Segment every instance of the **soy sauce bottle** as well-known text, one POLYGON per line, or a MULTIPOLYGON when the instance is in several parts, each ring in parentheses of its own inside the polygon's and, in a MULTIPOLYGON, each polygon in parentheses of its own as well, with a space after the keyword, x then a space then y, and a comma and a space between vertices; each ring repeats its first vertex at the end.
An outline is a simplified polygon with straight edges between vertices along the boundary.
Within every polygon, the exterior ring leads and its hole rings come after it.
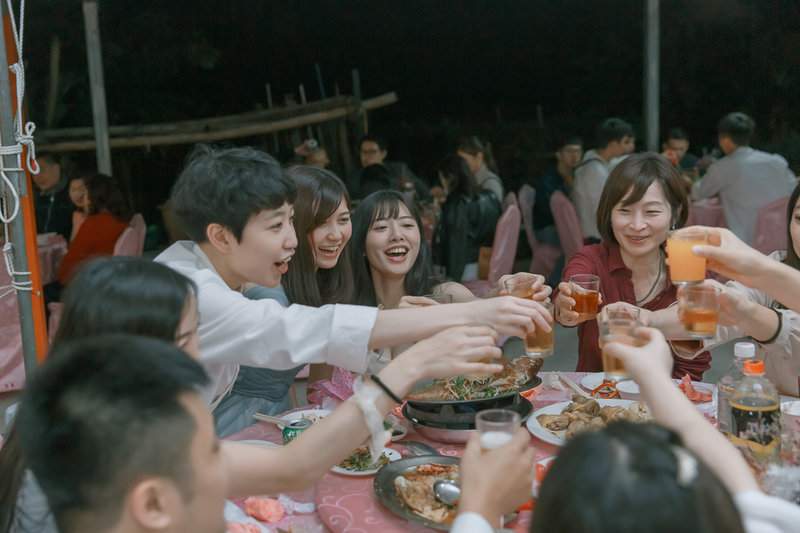
POLYGON ((744 375, 734 385, 729 398, 731 414, 728 438, 740 449, 760 483, 763 479, 763 475, 770 464, 780 463, 781 443, 781 424, 780 397, 775 387, 764 375, 764 362, 753 359, 744 362, 744 375))

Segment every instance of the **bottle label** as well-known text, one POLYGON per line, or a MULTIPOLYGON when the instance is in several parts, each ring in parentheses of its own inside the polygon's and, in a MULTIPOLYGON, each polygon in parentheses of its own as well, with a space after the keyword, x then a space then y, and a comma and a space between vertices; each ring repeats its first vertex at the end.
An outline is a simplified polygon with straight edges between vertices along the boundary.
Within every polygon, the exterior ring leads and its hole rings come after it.
POLYGON ((740 450, 759 479, 769 464, 780 462, 780 454, 781 414, 778 404, 767 398, 745 398, 743 402, 730 401, 730 423, 729 438, 740 450))
POLYGON ((718 386, 718 400, 717 413, 718 427, 719 431, 726 433, 730 433, 730 420, 731 412, 729 400, 732 387, 726 386, 718 386))

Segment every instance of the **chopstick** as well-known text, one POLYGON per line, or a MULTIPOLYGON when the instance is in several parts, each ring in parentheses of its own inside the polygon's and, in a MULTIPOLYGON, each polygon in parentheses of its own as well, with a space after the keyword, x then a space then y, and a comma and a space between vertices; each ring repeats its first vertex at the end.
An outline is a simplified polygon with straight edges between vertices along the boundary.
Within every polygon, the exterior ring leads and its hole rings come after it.
POLYGON ((259 413, 256 413, 252 415, 254 419, 261 421, 270 423, 281 426, 286 424, 286 421, 280 418, 267 415, 259 413))
POLYGON ((560 371, 556 371, 555 373, 559 379, 561 379, 567 386, 580 395, 586 398, 591 398, 591 395, 586 392, 569 378, 560 371))

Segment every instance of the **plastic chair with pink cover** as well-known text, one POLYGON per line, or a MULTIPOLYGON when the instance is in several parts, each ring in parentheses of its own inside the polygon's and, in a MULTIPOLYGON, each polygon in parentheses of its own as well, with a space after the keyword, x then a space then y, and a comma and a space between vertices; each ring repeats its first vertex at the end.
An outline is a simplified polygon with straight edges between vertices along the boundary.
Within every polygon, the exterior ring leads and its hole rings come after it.
POLYGON ((514 192, 509 192, 505 197, 502 202, 501 207, 501 211, 504 212, 506 208, 510 205, 514 205, 519 208, 520 206, 518 201, 517 196, 514 192))
POLYGON ((527 238, 532 254, 532 260, 529 269, 530 272, 543 275, 545 279, 549 279, 551 272, 562 252, 560 248, 544 243, 539 242, 536 238, 533 226, 533 211, 535 206, 536 190, 530 185, 524 184, 520 189, 518 195, 521 214, 527 238))
POLYGON ((137 213, 132 218, 129 226, 125 229, 116 242, 113 255, 118 256, 125 256, 140 257, 142 256, 146 230, 146 226, 143 218, 141 214, 137 213))
POLYGON ((131 256, 135 257, 139 256, 138 249, 139 251, 139 241, 138 236, 134 228, 129 226, 123 232, 116 242, 113 254, 115 256, 131 256))
POLYGON ((561 191, 556 191, 551 195, 550 202, 551 211, 553 214, 556 227, 563 252, 566 260, 576 251, 584 246, 582 233, 578 216, 573 204, 567 196, 561 191))
POLYGON ((755 232, 753 243, 753 247, 757 250, 765 254, 769 254, 777 250, 783 250, 787 248, 787 244, 786 240, 787 234, 787 204, 790 197, 786 196, 770 203, 761 208, 757 214, 755 232))
POLYGON ((139 213, 135 213, 132 218, 130 224, 137 234, 139 247, 137 256, 141 257, 143 250, 146 233, 146 225, 142 215, 139 213))
POLYGON ((515 205, 510 205, 505 210, 499 220, 495 231, 489 267, 488 279, 461 281, 476 297, 483 298, 492 288, 496 286, 501 276, 512 273, 516 253, 521 221, 519 208, 515 205))

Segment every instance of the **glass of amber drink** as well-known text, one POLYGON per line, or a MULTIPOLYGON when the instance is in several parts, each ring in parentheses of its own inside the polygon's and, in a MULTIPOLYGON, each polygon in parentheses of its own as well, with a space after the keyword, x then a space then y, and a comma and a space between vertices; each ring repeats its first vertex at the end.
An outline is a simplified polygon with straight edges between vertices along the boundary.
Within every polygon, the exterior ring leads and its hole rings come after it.
POLYGON ((515 411, 507 409, 486 409, 478 412, 475 417, 475 425, 480 437, 480 441, 483 453, 499 447, 510 441, 520 426, 521 420, 519 413, 515 411))
MULTIPOLYGON (((525 335, 525 341, 526 355, 533 357, 545 357, 553 353, 554 337, 554 331, 544 331, 537 328, 534 332, 525 335)), ((505 287, 510 295, 517 297, 529 299, 533 299, 535 278, 531 277, 530 279, 516 280, 508 280, 504 282, 505 287)), ((547 309, 551 316, 554 317, 554 308, 553 304, 546 300, 539 303, 547 309)))
POLYGON ((580 320, 587 320, 595 317, 598 313, 599 291, 600 280, 598 276, 590 274, 578 274, 570 277, 570 281, 572 292, 570 296, 575 302, 574 311, 578 313, 580 320))
POLYGON ((605 349, 605 345, 610 342, 620 342, 627 345, 634 346, 639 344, 635 334, 636 328, 643 325, 637 320, 632 318, 613 318, 599 322, 599 343, 602 353, 602 358, 603 370, 608 381, 622 381, 630 378, 623 362, 619 359, 608 354, 605 349))
POLYGON ((713 338, 716 334, 719 311, 719 304, 718 297, 720 292, 718 288, 704 285, 680 286, 677 294, 678 304, 678 318, 691 338, 713 338))
POLYGON ((666 243, 666 249, 669 259, 670 276, 673 284, 681 285, 701 283, 705 279, 706 265, 706 259, 693 255, 692 246, 707 244, 707 232, 699 229, 687 229, 669 233, 666 243))

